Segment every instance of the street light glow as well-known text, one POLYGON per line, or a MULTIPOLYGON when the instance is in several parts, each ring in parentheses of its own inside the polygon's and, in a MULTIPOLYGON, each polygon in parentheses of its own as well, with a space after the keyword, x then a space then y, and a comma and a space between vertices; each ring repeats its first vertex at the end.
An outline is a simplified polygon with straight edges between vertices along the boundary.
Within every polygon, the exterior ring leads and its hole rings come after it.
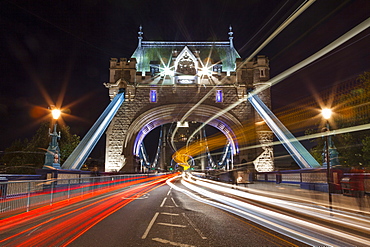
POLYGON ((54 109, 50 112, 52 113, 53 119, 58 119, 60 117, 61 113, 62 112, 58 109, 54 109))
POLYGON ((174 76, 174 72, 171 68, 166 66, 163 71, 164 75, 174 76))
POLYGON ((324 108, 323 110, 322 108, 322 114, 325 120, 326 119, 330 119, 330 118, 332 114, 332 110, 328 108, 324 108))
POLYGON ((208 76, 212 74, 212 72, 211 67, 207 67, 205 66, 198 71, 198 72, 201 77, 206 76, 208 76))

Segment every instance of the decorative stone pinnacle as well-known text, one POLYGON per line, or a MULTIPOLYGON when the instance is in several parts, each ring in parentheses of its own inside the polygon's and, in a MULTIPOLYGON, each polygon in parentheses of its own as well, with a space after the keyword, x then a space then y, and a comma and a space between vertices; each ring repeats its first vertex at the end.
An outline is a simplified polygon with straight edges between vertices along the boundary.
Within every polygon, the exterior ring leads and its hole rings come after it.
POLYGON ((233 34, 232 30, 232 26, 230 24, 229 28, 230 32, 228 33, 231 38, 233 34))
POLYGON ((142 39, 143 39, 142 35, 143 35, 142 27, 140 24, 138 35, 139 33, 139 38, 138 36, 139 42, 138 47, 141 47, 142 39))
POLYGON ((233 46, 233 40, 232 42, 233 39, 232 34, 233 36, 232 28, 230 24, 229 28, 230 32, 228 33, 230 37, 229 36, 230 44, 231 49, 233 46))
POLYGON ((143 33, 142 31, 142 27, 140 24, 138 35, 139 33, 139 37, 142 37, 143 33))

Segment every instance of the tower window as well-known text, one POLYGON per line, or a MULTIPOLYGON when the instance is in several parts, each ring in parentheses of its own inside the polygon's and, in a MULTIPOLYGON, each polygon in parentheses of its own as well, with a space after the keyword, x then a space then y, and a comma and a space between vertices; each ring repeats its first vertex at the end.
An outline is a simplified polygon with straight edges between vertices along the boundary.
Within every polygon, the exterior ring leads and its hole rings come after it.
POLYGON ((260 70, 260 75, 261 77, 265 77, 265 70, 263 69, 260 70))
POLYGON ((151 61, 150 64, 150 72, 152 77, 153 77, 160 72, 160 66, 159 62, 155 61, 151 61))
POLYGON ((221 73, 222 71, 222 65, 221 64, 217 64, 213 66, 213 72, 221 73))
POLYGON ((150 102, 155 103, 157 102, 157 90, 150 90, 150 102))
POLYGON ((223 95, 222 90, 216 90, 216 102, 219 103, 223 102, 223 95))

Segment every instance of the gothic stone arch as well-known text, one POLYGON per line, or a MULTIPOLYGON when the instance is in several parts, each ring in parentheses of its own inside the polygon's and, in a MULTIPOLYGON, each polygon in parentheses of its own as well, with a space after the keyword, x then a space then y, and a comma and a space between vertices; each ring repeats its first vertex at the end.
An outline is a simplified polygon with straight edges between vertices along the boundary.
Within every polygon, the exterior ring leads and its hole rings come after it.
MULTIPOLYGON (((125 89, 125 100, 116 114, 106 132, 106 171, 119 170, 124 166, 127 171, 134 167, 135 146, 140 140, 139 136, 162 124, 179 121, 189 110, 207 95, 206 99, 187 117, 187 121, 203 122, 243 98, 248 90, 258 87, 269 81, 269 63, 267 57, 261 56, 244 63, 233 46, 231 36, 228 42, 171 42, 143 41, 140 32, 139 45, 130 59, 122 58, 112 58, 110 62, 110 81, 104 85, 109 89, 109 93, 111 100, 121 89, 125 89), (190 68, 178 65, 187 59, 191 62, 190 68), (214 64, 204 66, 203 61, 213 61, 214 64)), ((271 136, 259 134, 270 130, 256 123, 261 120, 251 105, 245 101, 208 123, 226 133, 235 141, 235 163, 243 159, 251 163, 265 150, 261 148, 249 149, 248 145, 261 144, 259 138, 264 138, 264 147, 273 141, 271 136), (236 129, 248 127, 250 134, 234 138, 236 129), (254 143, 247 143, 246 139, 254 140, 254 143)), ((270 90, 268 89, 258 94, 266 105, 271 106, 270 90)), ((270 157, 273 152, 269 152, 270 157)))
MULTIPOLYGON (((193 86, 163 87, 159 88, 148 86, 141 86, 136 88, 135 97, 125 101, 114 118, 106 133, 107 134, 106 151, 106 170, 120 170, 124 165, 132 168, 134 164, 135 144, 137 144, 138 136, 144 135, 148 133, 153 129, 163 124, 180 121, 184 114, 188 112, 193 106, 209 92, 212 88, 208 88, 193 86), (159 90, 157 93, 158 102, 153 103, 149 100, 150 91, 155 89, 159 90)), ((251 116, 254 116, 254 111, 250 105, 242 103, 229 112, 224 113, 218 118, 212 121, 208 124, 218 129, 229 137, 235 144, 237 156, 240 156, 255 157, 254 151, 239 151, 243 147, 238 144, 245 142, 236 138, 235 131, 244 127, 242 123, 246 123, 251 116)), ((186 120, 191 121, 204 122, 219 112, 239 99, 237 93, 237 88, 233 86, 228 86, 224 87, 218 87, 218 90, 222 90, 224 95, 224 99, 222 103, 216 103, 214 94, 212 94, 199 106, 193 110, 186 120)), ((239 134, 238 138, 252 139, 256 137, 240 136, 239 134)))

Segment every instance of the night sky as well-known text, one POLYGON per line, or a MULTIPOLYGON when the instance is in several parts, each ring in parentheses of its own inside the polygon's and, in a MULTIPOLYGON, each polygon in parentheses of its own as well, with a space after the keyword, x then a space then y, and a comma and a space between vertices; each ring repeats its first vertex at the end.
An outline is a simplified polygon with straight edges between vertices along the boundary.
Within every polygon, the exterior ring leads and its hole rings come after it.
MULTIPOLYGON (((166 1, 112 0, 108 1, 90 0, 57 0, 47 1, 26 0, 12 1, 0 1, 0 28, 1 32, 0 47, 0 151, 4 150, 16 139, 31 138, 41 121, 47 118, 47 108, 50 104, 59 105, 67 109, 63 117, 64 122, 71 127, 71 132, 83 137, 109 103, 108 90, 102 85, 109 80, 109 61, 111 57, 130 58, 137 46, 139 25, 143 26, 144 40, 175 41, 228 41, 229 25, 233 27, 234 45, 243 59, 247 58, 303 1, 270 0, 220 1, 166 1)), ((259 53, 270 58, 271 78, 316 52, 370 16, 370 0, 345 1, 341 0, 318 0, 265 48, 259 53)), ((291 103, 300 98, 312 95, 312 90, 328 89, 332 85, 354 77, 370 69, 370 30, 367 30, 307 68, 303 69, 272 88, 273 109, 277 110, 281 107, 291 103)))

